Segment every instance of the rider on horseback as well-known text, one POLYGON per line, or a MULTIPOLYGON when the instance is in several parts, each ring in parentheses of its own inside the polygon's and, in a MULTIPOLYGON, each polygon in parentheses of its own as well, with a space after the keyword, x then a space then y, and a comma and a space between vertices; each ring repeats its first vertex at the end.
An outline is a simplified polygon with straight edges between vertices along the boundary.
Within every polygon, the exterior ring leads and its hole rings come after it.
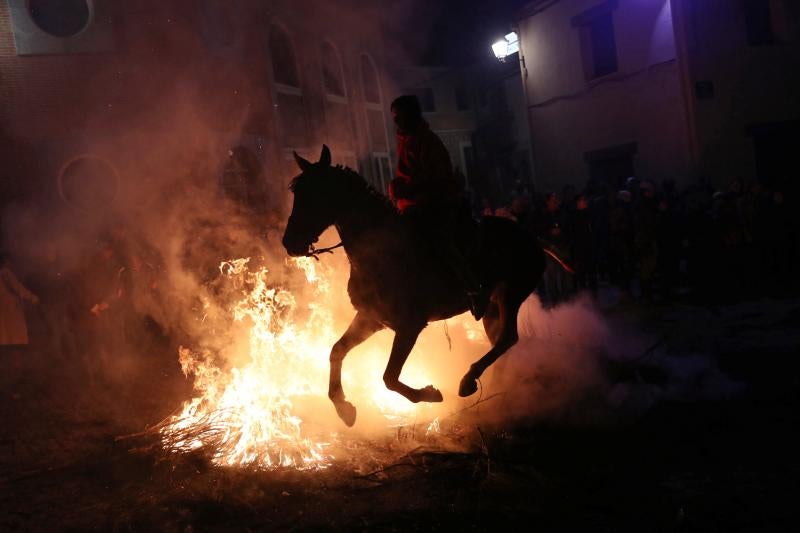
POLYGON ((397 129, 397 150, 398 164, 395 178, 391 181, 389 190, 391 199, 403 215, 408 216, 420 234, 433 239, 433 243, 462 285, 468 297, 472 314, 478 319, 482 318, 488 304, 488 295, 481 285, 477 274, 457 245, 456 238, 462 195, 454 175, 449 155, 442 141, 431 129, 423 117, 419 100, 413 95, 403 95, 392 101, 391 109, 397 129))

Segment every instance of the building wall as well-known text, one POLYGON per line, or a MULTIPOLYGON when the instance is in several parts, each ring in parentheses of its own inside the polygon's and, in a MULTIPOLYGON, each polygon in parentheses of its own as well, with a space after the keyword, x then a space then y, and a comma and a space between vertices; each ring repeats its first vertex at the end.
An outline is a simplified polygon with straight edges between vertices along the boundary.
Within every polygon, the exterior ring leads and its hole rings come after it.
MULTIPOLYGON (((242 145, 253 151, 265 169, 260 178, 277 194, 285 194, 285 179, 296 171, 290 158, 292 148, 315 160, 324 141, 333 147, 335 161, 357 167, 370 179, 374 179, 373 153, 389 154, 388 80, 384 65, 380 12, 376 9, 357 8, 358 1, 341 0, 334 5, 316 2, 242 0, 233 10, 226 0, 117 2, 101 0, 92 2, 103 37, 74 46, 72 38, 60 39, 19 28, 19 16, 27 14, 24 0, 0 0, 0 135, 3 140, 3 159, 20 163, 3 175, 3 192, 9 196, 53 194, 59 170, 67 159, 88 151, 96 151, 118 169, 124 182, 143 179, 127 171, 150 154, 136 152, 180 151, 190 144, 197 153, 207 149, 225 152, 225 146, 242 145), (279 26, 289 35, 297 65, 302 103, 299 111, 310 132, 302 147, 288 143, 271 68, 270 29, 279 26), (337 99, 328 97, 323 87, 322 42, 332 43, 342 64, 345 94, 337 99), (365 54, 378 73, 381 102, 365 102, 362 61, 365 54), (198 125, 172 121, 185 104, 184 114, 198 125), (370 132, 368 107, 381 114, 370 132), (342 124, 353 133, 350 142, 340 142, 342 124), (201 126, 210 132, 209 139, 197 139, 201 126)), ((190 167, 192 155, 188 152, 174 155, 175 165, 184 160, 190 167)), ((224 166, 225 153, 215 158, 224 166)), ((209 168, 209 179, 218 179, 209 168)))
POLYGON ((423 115, 447 147, 453 164, 465 177, 465 185, 472 193, 476 202, 481 198, 488 198, 498 205, 503 205, 520 189, 532 189, 533 165, 530 147, 530 137, 524 102, 525 98, 518 66, 513 62, 501 63, 493 59, 463 67, 408 67, 397 70, 393 77, 402 83, 401 93, 428 88, 432 90, 436 109, 423 115), (456 91, 461 91, 462 105, 460 110, 456 91))
POLYGON ((634 168, 639 177, 659 181, 670 178, 685 183, 690 175, 690 156, 686 122, 674 41, 669 0, 622 0, 607 2, 595 0, 564 0, 553 4, 536 2, 521 11, 518 23, 524 64, 523 76, 532 133, 532 139, 538 186, 544 189, 559 189, 566 184, 582 187, 590 177, 586 154, 635 143, 634 168), (602 5, 610 5, 615 34, 618 68, 616 72, 594 79, 587 79, 585 64, 586 57, 581 38, 581 28, 573 24, 574 17, 602 5))
POLYGON ((445 67, 404 66, 394 70, 393 78, 397 80, 396 93, 392 98, 407 93, 417 94, 430 89, 434 110, 423 110, 423 115, 433 131, 440 137, 447 149, 452 163, 467 179, 465 185, 469 185, 469 170, 464 155, 464 147, 472 146, 472 139, 475 128, 475 85, 464 68, 445 67), (467 109, 458 109, 456 90, 463 90, 468 105, 467 109))
MULTIPOLYGON (((718 187, 724 187, 734 178, 755 179, 758 173, 751 130, 753 126, 800 120, 800 6, 794 0, 772 0, 771 4, 776 34, 774 44, 756 45, 748 43, 747 19, 743 1, 711 0, 701 2, 673 1, 680 2, 685 19, 686 37, 689 62, 689 83, 697 130, 698 148, 698 174, 708 176, 718 187), (695 89, 698 82, 713 86, 713 94, 699 97, 695 89)), ((796 164, 789 172, 795 174, 789 178, 795 181, 798 169, 796 164)), ((799 124, 794 126, 796 139, 800 139, 799 124)))
POLYGON ((479 194, 496 205, 503 205, 516 195, 529 193, 536 188, 536 178, 533 172, 533 160, 531 152, 531 142, 526 103, 518 56, 514 55, 501 62, 495 60, 475 67, 474 77, 478 81, 478 92, 476 144, 476 154, 482 182, 479 194))

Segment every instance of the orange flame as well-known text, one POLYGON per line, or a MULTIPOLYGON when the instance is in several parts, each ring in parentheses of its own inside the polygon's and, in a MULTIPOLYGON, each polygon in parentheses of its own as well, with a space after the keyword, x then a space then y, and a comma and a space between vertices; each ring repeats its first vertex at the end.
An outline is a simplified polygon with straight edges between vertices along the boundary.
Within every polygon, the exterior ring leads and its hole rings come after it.
MULTIPOLYGON (((244 327, 246 338, 246 364, 227 369, 210 352, 181 347, 179 358, 184 375, 193 375, 196 396, 185 403, 180 414, 171 417, 161 431, 163 446, 173 452, 209 451, 214 464, 224 466, 251 466, 268 469, 282 467, 301 469, 322 469, 332 462, 329 445, 337 439, 334 433, 308 435, 296 407, 296 399, 312 397, 327 398, 328 354, 337 337, 334 327, 330 269, 310 258, 292 259, 289 264, 302 272, 313 293, 301 323, 294 316, 298 306, 294 294, 272 282, 267 268, 250 271, 248 258, 221 262, 220 271, 230 284, 240 290, 241 296, 230 309, 233 320, 244 327)), ((374 365, 385 364, 386 354, 370 353, 357 368, 344 372, 344 385, 383 414, 389 427, 403 426, 416 418, 423 406, 410 403, 403 397, 386 389, 381 379, 353 379, 353 373, 363 377, 372 372, 380 376, 381 369, 374 365)), ((412 368, 403 373, 414 382, 429 383, 428 375, 412 368)), ((428 427, 428 433, 439 430, 437 421, 428 427)))

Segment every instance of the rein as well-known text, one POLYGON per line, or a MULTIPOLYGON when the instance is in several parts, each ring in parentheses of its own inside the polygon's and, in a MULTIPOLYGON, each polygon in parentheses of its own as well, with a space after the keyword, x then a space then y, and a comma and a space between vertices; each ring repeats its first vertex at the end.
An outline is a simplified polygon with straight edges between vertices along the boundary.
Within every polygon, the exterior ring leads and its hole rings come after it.
POLYGON ((310 251, 303 256, 308 257, 312 257, 319 262, 319 255, 325 253, 331 253, 332 255, 334 249, 344 246, 342 242, 339 243, 333 246, 319 249, 314 248, 313 243, 310 247, 310 251))

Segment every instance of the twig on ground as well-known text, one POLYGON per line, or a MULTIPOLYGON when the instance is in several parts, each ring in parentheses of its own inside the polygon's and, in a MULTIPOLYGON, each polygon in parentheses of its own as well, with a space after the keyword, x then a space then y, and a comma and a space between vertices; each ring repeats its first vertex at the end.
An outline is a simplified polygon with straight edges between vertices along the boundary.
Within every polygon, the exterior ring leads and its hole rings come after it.
POLYGON ((503 391, 491 395, 485 398, 481 399, 480 398, 472 404, 466 407, 456 411, 441 419, 446 420, 453 417, 458 415, 475 407, 481 404, 489 401, 499 396, 507 394, 505 391, 503 391))
POLYGON ((491 459, 488 446, 485 439, 482 431, 479 426, 476 426, 477 431, 481 439, 481 449, 486 459, 487 465, 487 477, 491 472, 491 459))

